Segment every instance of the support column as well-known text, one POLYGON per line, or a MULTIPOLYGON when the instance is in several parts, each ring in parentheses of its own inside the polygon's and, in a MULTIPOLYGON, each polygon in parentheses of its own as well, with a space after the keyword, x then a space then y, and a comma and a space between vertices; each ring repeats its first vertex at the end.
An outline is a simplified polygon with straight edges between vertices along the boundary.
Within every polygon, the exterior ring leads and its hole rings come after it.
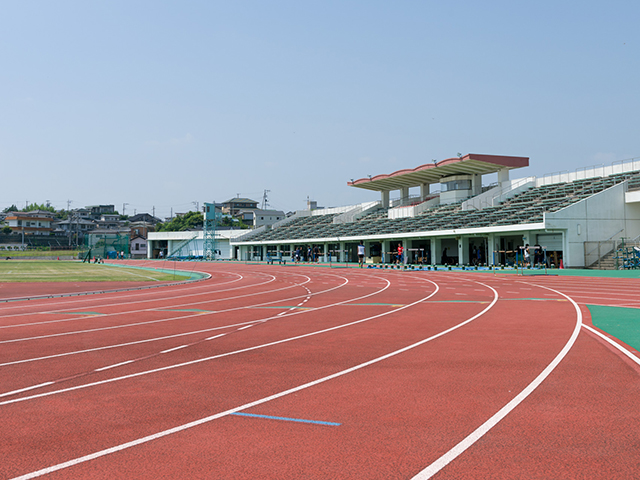
POLYGON ((381 191, 381 203, 383 208, 389 208, 389 191, 381 191))
POLYGON ((469 237, 463 237, 457 238, 458 248, 458 264, 463 265, 469 263, 469 237))
POLYGON ((440 260, 442 252, 441 251, 441 242, 440 238, 434 237, 430 237, 430 255, 431 265, 437 265, 440 260))
POLYGON ((405 205, 408 201, 409 193, 409 188, 407 187, 403 187, 400 189, 401 205, 405 205))
POLYGON ((345 244, 345 242, 339 242, 339 250, 340 250, 337 262, 344 262, 346 259, 345 244))
POLYGON ((499 250, 500 244, 500 237, 494 234, 489 234, 488 241, 487 256, 488 254, 487 263, 490 265, 496 266, 501 263, 501 259, 500 254, 496 252, 499 250))
POLYGON ((325 242, 323 247, 324 249, 324 262, 328 263, 330 261, 329 256, 330 255, 329 250, 329 244, 325 242))
POLYGON ((390 255, 386 252, 390 252, 390 244, 389 240, 385 240, 381 242, 381 247, 382 253, 381 251, 382 257, 382 263, 389 263, 390 259, 390 255))
POLYGON ((402 244, 404 249, 404 262, 402 262, 406 265, 412 263, 413 263, 413 259, 415 256, 416 252, 410 252, 409 249, 413 247, 413 241, 410 239, 406 239, 401 242, 403 243, 402 244))
POLYGON ((472 177, 472 195, 474 196, 478 195, 482 193, 482 176, 479 174, 473 174, 472 177))
POLYGON ((508 182, 509 180, 509 170, 505 168, 498 170, 498 181, 501 185, 504 182, 508 182))
POLYGON ((430 184, 421 184, 420 187, 420 196, 422 201, 424 201, 429 194, 430 192, 430 184))

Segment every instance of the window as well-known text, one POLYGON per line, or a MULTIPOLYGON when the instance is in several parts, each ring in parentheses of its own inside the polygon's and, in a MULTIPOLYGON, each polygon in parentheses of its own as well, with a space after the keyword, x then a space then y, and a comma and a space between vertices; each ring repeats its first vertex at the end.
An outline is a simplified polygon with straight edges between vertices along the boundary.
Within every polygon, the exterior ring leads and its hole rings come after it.
POLYGON ((454 181, 446 182, 442 184, 443 190, 444 191, 463 190, 467 190, 471 189, 471 180, 456 180, 454 181))

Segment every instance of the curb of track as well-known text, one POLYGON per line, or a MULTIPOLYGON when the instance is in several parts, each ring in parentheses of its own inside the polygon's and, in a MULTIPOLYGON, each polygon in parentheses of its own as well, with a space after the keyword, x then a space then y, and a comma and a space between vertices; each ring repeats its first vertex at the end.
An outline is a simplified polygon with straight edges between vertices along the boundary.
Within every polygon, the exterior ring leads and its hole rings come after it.
MULTIPOLYGON (((115 289, 90 291, 61 294, 53 294, 22 297, 17 297, 6 299, 0 299, 0 303, 4 303, 44 299, 69 297, 100 294, 142 290, 180 285, 208 280, 211 276, 209 273, 199 272, 191 271, 193 272, 186 272, 192 275, 196 274, 200 278, 192 278, 183 281, 141 286, 115 289)), ((165 271, 161 269, 152 269, 150 268, 146 270, 159 271, 165 271)), ((144 267, 136 267, 134 268, 145 269, 144 267)))

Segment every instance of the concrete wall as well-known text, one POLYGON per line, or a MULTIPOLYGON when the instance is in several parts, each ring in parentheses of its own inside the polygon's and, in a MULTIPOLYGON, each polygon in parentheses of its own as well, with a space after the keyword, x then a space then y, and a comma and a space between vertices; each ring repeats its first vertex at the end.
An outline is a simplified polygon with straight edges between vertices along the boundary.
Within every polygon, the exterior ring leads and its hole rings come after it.
POLYGON ((619 184, 604 191, 557 212, 546 214, 546 228, 565 230, 564 267, 584 267, 584 242, 603 241, 623 237, 632 238, 640 234, 640 208, 637 203, 625 204, 625 184, 619 184))

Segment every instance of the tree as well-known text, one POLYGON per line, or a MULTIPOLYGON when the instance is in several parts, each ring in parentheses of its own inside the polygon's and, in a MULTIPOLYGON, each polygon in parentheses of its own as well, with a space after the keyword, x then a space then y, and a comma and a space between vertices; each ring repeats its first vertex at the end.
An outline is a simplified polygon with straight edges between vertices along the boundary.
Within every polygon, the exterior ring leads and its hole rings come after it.
POLYGON ((9 207, 5 208, 3 211, 3 213, 8 213, 14 211, 19 211, 18 207, 14 204, 9 207))
POLYGON ((55 208, 53 207, 49 204, 41 204, 34 203, 27 205, 23 211, 25 212, 36 211, 34 210, 46 211, 54 213, 56 212, 55 208))
POLYGON ((157 225, 156 230, 159 232, 184 231, 189 229, 202 228, 204 220, 202 213, 191 211, 185 214, 175 217, 171 221, 157 225))
POLYGON ((4 226, 2 229, 2 233, 6 235, 8 235, 12 233, 12 231, 11 227, 7 226, 4 226))

